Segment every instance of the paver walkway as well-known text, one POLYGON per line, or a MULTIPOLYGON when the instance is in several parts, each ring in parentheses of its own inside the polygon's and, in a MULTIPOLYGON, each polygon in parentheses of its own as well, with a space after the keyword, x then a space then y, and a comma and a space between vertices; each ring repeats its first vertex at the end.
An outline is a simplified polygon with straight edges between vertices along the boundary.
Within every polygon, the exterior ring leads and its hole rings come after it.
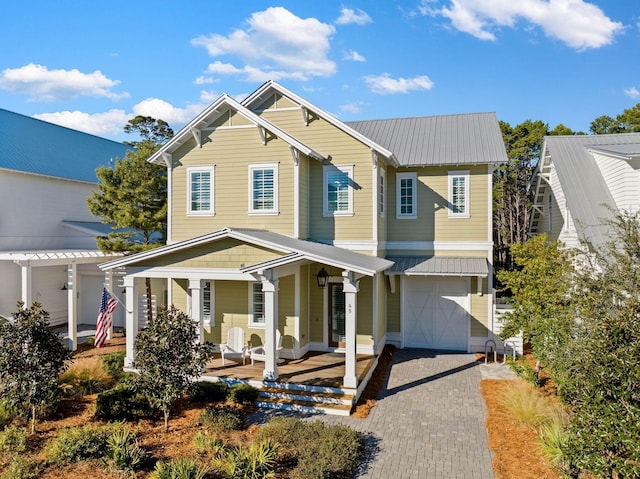
POLYGON ((403 349, 395 352, 386 387, 380 394, 378 401, 366 419, 334 416, 313 416, 327 422, 347 424, 365 435, 368 448, 368 455, 356 477, 374 479, 425 479, 436 478, 493 479, 492 454, 489 448, 485 423, 486 411, 479 384, 481 377, 479 365, 474 354, 451 354, 427 350, 403 349))

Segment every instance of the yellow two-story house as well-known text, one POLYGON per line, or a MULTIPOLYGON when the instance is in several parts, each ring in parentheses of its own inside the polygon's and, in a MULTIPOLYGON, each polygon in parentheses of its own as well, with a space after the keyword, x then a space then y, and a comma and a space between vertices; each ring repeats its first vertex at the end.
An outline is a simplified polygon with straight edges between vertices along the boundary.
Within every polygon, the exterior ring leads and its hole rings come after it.
POLYGON ((127 320, 127 365, 135 361, 134 339, 140 324, 136 298, 144 292, 144 278, 152 278, 159 302, 176 305, 199 323, 202 341, 225 343, 229 328, 241 327, 248 341, 265 347, 264 380, 274 381, 279 377, 276 337, 283 337, 278 357, 293 359, 314 351, 331 352, 344 359, 343 388, 359 388, 356 366, 358 354, 378 355, 386 343, 402 347, 466 351, 482 350, 492 330, 492 170, 507 157, 495 114, 483 113, 355 122, 343 122, 271 80, 241 102, 223 94, 148 160, 167 166, 169 215, 166 246, 103 264, 104 271, 126 268, 127 320))

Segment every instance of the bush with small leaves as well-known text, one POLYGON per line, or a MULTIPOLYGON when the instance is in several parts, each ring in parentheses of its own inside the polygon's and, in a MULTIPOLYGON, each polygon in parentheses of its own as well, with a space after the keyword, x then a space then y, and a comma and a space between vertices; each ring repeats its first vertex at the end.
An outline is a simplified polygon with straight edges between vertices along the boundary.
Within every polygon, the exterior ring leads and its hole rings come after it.
POLYGON ((213 405, 204 409, 200 415, 199 422, 207 428, 215 432, 223 432, 241 429, 244 422, 245 414, 242 409, 229 405, 213 405))
POLYGON ((208 473, 208 469, 198 464, 194 459, 188 458, 178 458, 166 463, 161 461, 157 462, 154 469, 148 477, 148 479, 204 479, 208 473))
POLYGON ((124 365, 124 361, 126 353, 125 351, 120 351, 109 354, 101 356, 101 360, 105 368, 114 380, 120 381, 122 377, 126 374, 123 370, 124 365))
POLYGON ((114 426, 97 426, 89 424, 84 426, 64 429, 58 433, 58 436, 53 439, 45 449, 46 454, 50 462, 60 464, 67 464, 84 460, 104 457, 108 451, 108 439, 114 431, 114 426))
POLYGON ((252 404, 258 399, 259 395, 259 390, 249 384, 241 383, 242 384, 237 384, 231 387, 228 394, 228 399, 233 402, 237 404, 252 404))
POLYGON ((11 423, 18 415, 16 409, 5 400, 0 400, 0 428, 1 428, 11 423))
POLYGON ((36 479, 41 476, 42 468, 43 470, 42 464, 36 461, 31 461, 19 456, 15 456, 0 477, 2 479, 36 479))
POLYGON ((190 389, 189 398, 192 402, 210 403, 217 402, 222 402, 226 400, 229 392, 229 388, 227 384, 223 382, 215 382, 201 381, 193 384, 190 389))
POLYGON ((96 403, 95 417, 100 420, 111 421, 135 421, 143 417, 149 416, 153 414, 153 410, 144 396, 136 391, 135 386, 128 384, 121 384, 109 390, 102 392, 97 396, 96 403))
POLYGON ((0 453, 8 456, 11 455, 18 455, 26 450, 26 432, 24 428, 9 426, 0 432, 0 453))

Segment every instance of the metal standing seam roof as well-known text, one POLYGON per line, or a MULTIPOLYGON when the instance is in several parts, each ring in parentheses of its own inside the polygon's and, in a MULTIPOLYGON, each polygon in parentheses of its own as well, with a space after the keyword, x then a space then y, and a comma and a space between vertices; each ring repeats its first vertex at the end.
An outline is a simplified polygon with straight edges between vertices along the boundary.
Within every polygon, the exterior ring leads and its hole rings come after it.
POLYGON ((273 261, 284 264, 305 259, 340 267, 364 274, 371 274, 382 271, 390 267, 393 263, 388 260, 351 251, 334 246, 294 238, 264 230, 237 228, 239 229, 225 228, 225 229, 176 243, 108 262, 100 265, 101 269, 105 270, 137 263, 137 262, 197 246, 210 242, 229 237, 285 253, 285 257, 256 265, 252 265, 242 268, 242 272, 256 272, 261 269, 266 269, 273 261))
POLYGON ((543 154, 549 154, 557 174, 571 215, 580 238, 590 243, 595 247, 600 247, 610 240, 609 231, 610 227, 605 222, 611 219, 616 210, 616 205, 594 158, 589 149, 596 148, 603 150, 618 151, 627 149, 624 145, 637 145, 630 149, 637 151, 640 143, 640 133, 628 133, 624 134, 557 136, 546 136, 544 145, 543 154))
POLYGON ((347 122, 350 127, 393 152, 400 166, 408 167, 417 166, 426 166, 488 164, 507 162, 507 157, 504 142, 495 113, 469 113, 461 114, 347 122))
POLYGON ((33 118, 6 110, 0 108, 0 168, 67 179, 97 183, 95 171, 98 166, 110 166, 118 158, 123 158, 128 150, 134 150, 131 146, 33 118))
POLYGON ((426 276, 432 275, 437 276, 476 276, 487 277, 489 273, 488 265, 486 258, 476 257, 461 257, 415 256, 407 257, 393 256, 387 258, 394 262, 393 266, 386 271, 387 274, 421 275, 426 276))

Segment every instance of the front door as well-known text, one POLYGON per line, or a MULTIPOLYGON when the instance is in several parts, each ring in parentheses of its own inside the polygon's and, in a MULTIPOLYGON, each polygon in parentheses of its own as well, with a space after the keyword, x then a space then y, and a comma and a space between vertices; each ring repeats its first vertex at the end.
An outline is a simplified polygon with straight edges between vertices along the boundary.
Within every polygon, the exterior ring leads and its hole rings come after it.
POLYGON ((329 346, 344 348, 345 346, 345 295, 343 291, 343 283, 329 283, 329 319, 328 323, 329 331, 329 346))

